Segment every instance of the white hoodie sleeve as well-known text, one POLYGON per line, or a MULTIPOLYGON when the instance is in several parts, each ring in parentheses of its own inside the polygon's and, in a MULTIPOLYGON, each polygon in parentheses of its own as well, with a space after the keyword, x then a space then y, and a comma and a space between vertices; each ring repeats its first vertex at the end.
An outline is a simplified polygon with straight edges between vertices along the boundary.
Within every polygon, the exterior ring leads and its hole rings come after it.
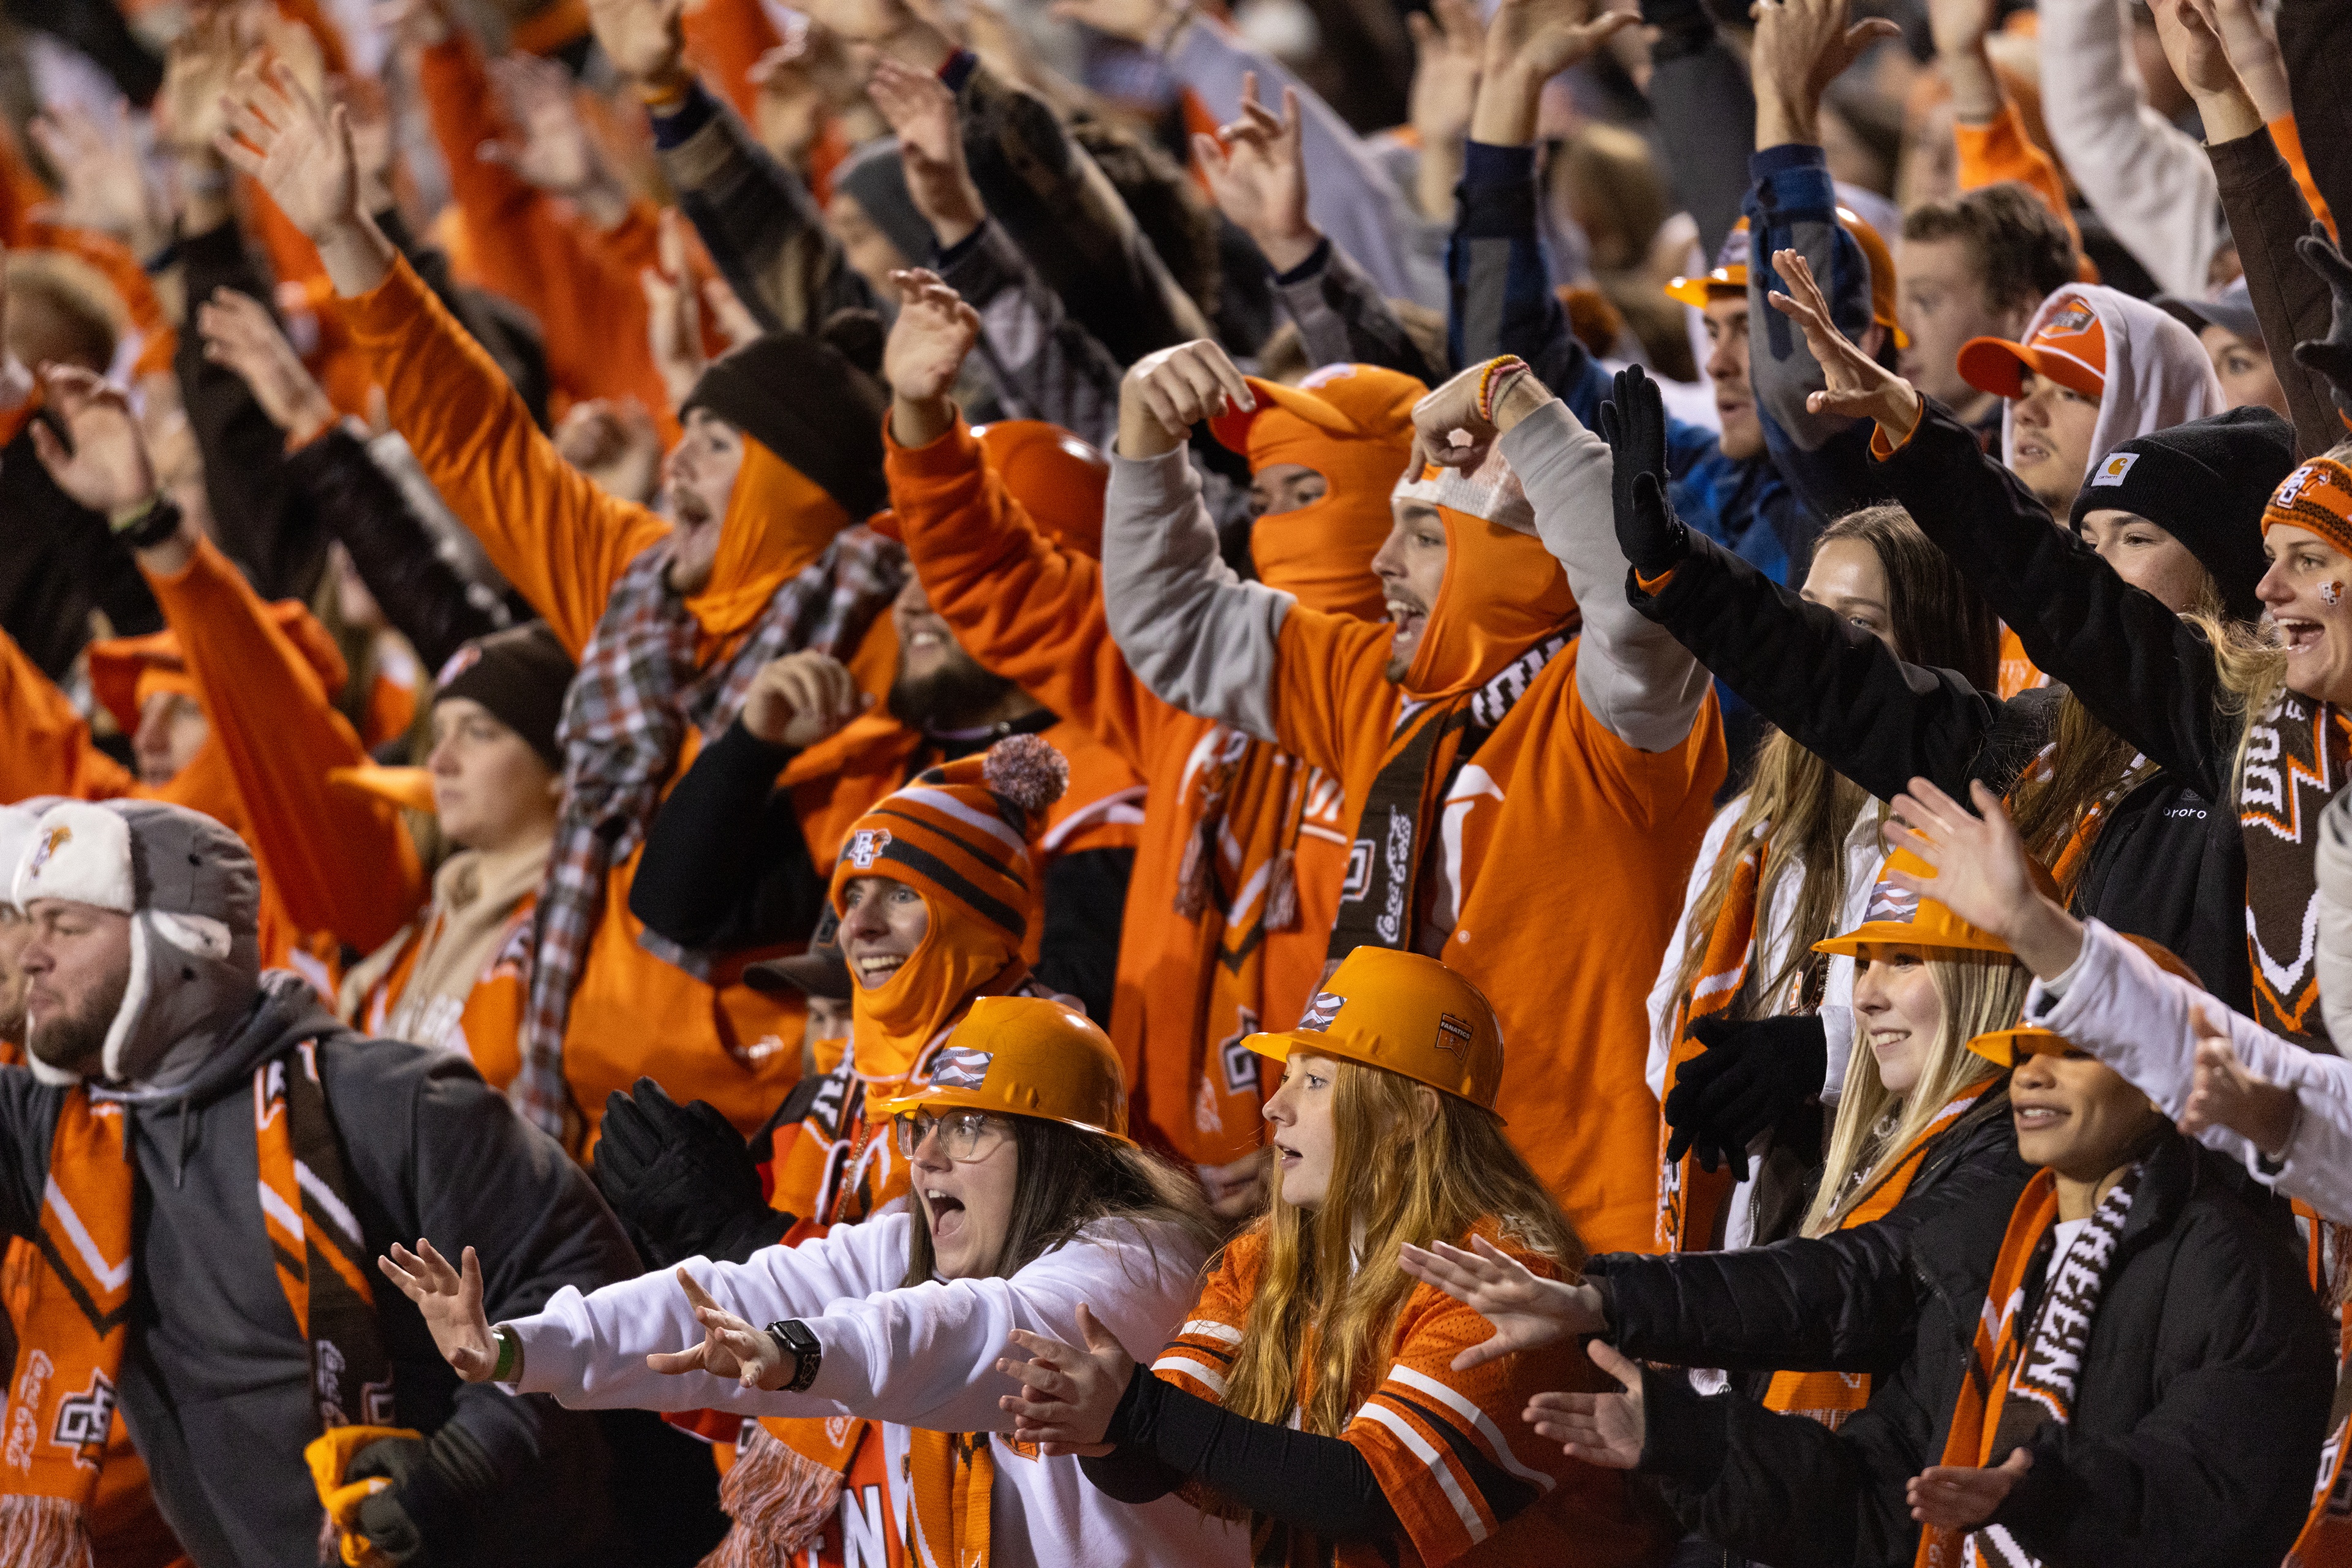
POLYGON ((2199 1141, 2243 1163, 2258 1179, 2309 1203, 2326 1218, 2352 1224, 2352 1061, 2307 1051, 2269 1031, 2190 983, 2168 973, 2100 921, 2086 921, 2084 950, 2057 998, 2038 980, 2028 993, 2026 1020, 2051 1029, 2106 1064, 2148 1096, 2168 1117, 2179 1118, 2193 1087, 2197 1012, 2227 1030, 2240 1060, 2254 1073, 2295 1091, 2302 1110, 2283 1161, 2274 1165, 2242 1137, 2221 1127, 2208 1128, 2199 1141))
POLYGON ((1163 1343, 1196 1298, 1201 1251, 1170 1226, 1106 1219, 1006 1279, 961 1280, 896 1289, 905 1269, 908 1215, 880 1217, 794 1249, 768 1248, 743 1265, 687 1264, 721 1305, 757 1324, 799 1317, 824 1347, 820 1372, 804 1396, 744 1389, 733 1381, 703 1375, 664 1376, 644 1367, 647 1351, 681 1349, 701 1338, 681 1291, 667 1273, 606 1287, 585 1297, 567 1289, 539 1315, 512 1324, 522 1343, 524 1365, 517 1391, 549 1393, 571 1407, 725 1408, 749 1416, 795 1416, 849 1415, 937 1430, 985 1431, 1008 1424, 995 1401, 1017 1385, 994 1368, 1017 1328, 1082 1344, 1075 1310, 1083 1301, 1131 1353, 1147 1357, 1163 1343))
POLYGON ((2222 239, 2217 180, 2200 145, 2152 109, 2128 49, 2121 0, 2042 0, 2039 56, 2043 114, 2056 152, 2091 205, 2164 291, 2193 299, 2206 297, 2209 268, 2222 239))
POLYGON ((2352 791, 2339 791, 2322 813, 2315 861, 2317 887, 2315 966, 2319 985, 2321 1003, 2331 1040, 2352 1041, 2352 791))

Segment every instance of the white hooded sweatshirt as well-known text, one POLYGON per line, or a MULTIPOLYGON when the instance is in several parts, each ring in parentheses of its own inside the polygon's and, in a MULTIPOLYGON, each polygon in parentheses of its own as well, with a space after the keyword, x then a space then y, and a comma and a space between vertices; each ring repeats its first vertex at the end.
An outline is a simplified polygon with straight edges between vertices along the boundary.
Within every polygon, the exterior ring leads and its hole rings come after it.
MULTIPOLYGON (((2086 307, 2098 317, 2105 339, 2105 388, 2084 478, 2087 484, 2102 461, 2125 441, 2223 412, 2229 405, 2202 346, 2185 326, 2160 308, 2106 287, 2068 283, 2046 298, 2018 340, 2029 343, 2046 320, 2071 308, 2086 307)), ((2015 465, 2014 402, 2004 406, 2002 461, 2013 469, 2015 465)))

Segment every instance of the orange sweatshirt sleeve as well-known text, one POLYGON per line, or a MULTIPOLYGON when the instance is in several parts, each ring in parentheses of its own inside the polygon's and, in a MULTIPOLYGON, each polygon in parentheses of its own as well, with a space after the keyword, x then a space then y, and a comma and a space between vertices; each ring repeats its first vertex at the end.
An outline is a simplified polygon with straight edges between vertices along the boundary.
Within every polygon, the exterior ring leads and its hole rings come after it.
POLYGON ((1280 627, 1273 685, 1273 706, 1277 744, 1299 759, 1341 779, 1349 801, 1358 800, 1384 751, 1396 713, 1397 690, 1384 674, 1393 636, 1388 625, 1294 605, 1280 627))
POLYGON ((2003 182, 2014 182, 2025 185, 2063 223, 2079 254, 2082 237, 2071 214, 2063 178, 2053 160, 2029 138, 2017 106, 2004 98, 1999 118, 1982 124, 1958 123, 1956 127, 1958 184, 1964 193, 2003 182))
POLYGON ((100 800, 130 794, 137 787, 131 773, 93 744, 88 726, 65 695, 5 632, 0 630, 0 729, 8 738, 0 747, 0 802, 11 803, 43 794, 100 800))
POLYGON ((1098 562, 1049 540, 984 465, 982 450, 961 416, 952 431, 920 448, 907 449, 885 429, 886 475, 908 554, 933 607, 952 627, 959 642, 986 668, 1013 681, 1063 718, 1078 724, 1139 769, 1144 767, 1155 731, 1172 713, 1132 674, 1108 628, 1098 562))
POLYGON ((2288 165, 2315 218, 2327 226, 2331 235, 2337 233, 2330 210, 2311 175, 2300 141, 2296 121, 2291 113, 2270 121, 2267 126, 2279 152, 2288 165))
POLYGON ((161 608, 177 633, 217 747, 231 768, 257 859, 300 929, 328 932, 362 951, 380 946, 413 915, 426 894, 423 871, 395 808, 384 801, 329 784, 330 768, 362 765, 368 759, 349 723, 333 706, 317 672, 281 629, 239 571, 209 540, 199 540, 190 564, 175 577, 147 576, 161 608))
POLYGON ((614 585, 633 558, 666 535, 669 526, 647 508, 613 497, 562 459, 495 364, 425 287, 404 258, 398 258, 375 290, 340 303, 341 316, 385 393, 389 413, 446 501, 478 538, 499 570, 548 622, 575 659, 593 631, 614 585))

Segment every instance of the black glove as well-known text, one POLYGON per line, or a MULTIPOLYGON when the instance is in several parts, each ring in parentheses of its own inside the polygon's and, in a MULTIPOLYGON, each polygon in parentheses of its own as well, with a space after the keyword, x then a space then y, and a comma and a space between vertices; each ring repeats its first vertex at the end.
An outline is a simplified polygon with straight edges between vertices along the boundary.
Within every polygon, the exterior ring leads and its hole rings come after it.
POLYGON ((1612 507, 1619 545, 1637 575, 1653 579, 1669 570, 1689 553, 1687 531, 1675 516, 1665 492, 1668 467, 1665 412, 1658 388, 1637 364, 1615 374, 1612 397, 1601 409, 1601 434, 1612 451, 1612 507))
POLYGON ((436 1542, 447 1551, 459 1549, 471 1539, 478 1518, 498 1490, 499 1479, 479 1442, 461 1426, 450 1421, 430 1438, 384 1438, 360 1449, 349 1464, 344 1479, 347 1483, 372 1477, 385 1477, 392 1485, 362 1500, 359 1514, 360 1532, 385 1557, 398 1563, 429 1563, 436 1542))
POLYGON ((2333 313, 2328 336, 2294 344, 2293 354, 2297 363, 2329 381, 2337 409, 2352 417, 2352 267, 2342 251, 2330 241, 2325 225, 2315 222, 2312 233, 2296 240, 2296 250, 2307 266, 2326 281, 2331 292, 2333 313))
POLYGON ((698 1254, 735 1262, 781 1238, 791 1219, 767 1207, 758 1169, 744 1138, 709 1103, 698 1101, 680 1108, 651 1078, 640 1078, 631 1094, 611 1093, 594 1160, 594 1178, 604 1198, 635 1234, 650 1267, 666 1267, 698 1254))
POLYGON ((1736 1181, 1747 1179, 1747 1147, 1760 1134, 1822 1091, 1826 1071, 1826 1032, 1816 1016, 1783 1016, 1740 1023, 1714 1016, 1697 1020, 1689 1031, 1706 1049, 1683 1065, 1662 1107, 1671 1133, 1667 1151, 1668 1161, 1680 1158, 1683 1149, 1696 1150, 1703 1168, 1713 1172, 1719 1163, 1730 1165, 1736 1181))

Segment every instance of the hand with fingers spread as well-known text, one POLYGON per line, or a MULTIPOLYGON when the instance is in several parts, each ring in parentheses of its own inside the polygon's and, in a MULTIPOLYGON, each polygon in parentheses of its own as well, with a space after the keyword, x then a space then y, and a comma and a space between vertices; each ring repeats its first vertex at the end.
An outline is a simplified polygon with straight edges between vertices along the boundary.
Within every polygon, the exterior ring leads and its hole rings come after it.
POLYGON ((1449 144, 1467 135, 1484 56, 1485 27, 1476 6, 1465 0, 1435 0, 1430 13, 1408 12, 1406 19, 1414 47, 1415 66, 1409 98, 1409 118, 1423 148, 1449 144))
POLYGON ((1647 1436, 1642 1369, 1605 1343, 1596 1340, 1588 1345, 1588 1354, 1596 1366, 1618 1381, 1623 1392, 1601 1393, 1547 1392, 1532 1396, 1523 1417, 1542 1437, 1561 1444, 1568 1456, 1606 1469, 1631 1469, 1639 1462, 1647 1436))
POLYGON ((1639 578, 1653 580, 1672 570, 1689 552, 1688 531, 1674 512, 1667 488, 1669 481, 1666 420, 1661 391, 1637 364, 1615 374, 1612 397, 1601 406, 1600 433, 1612 454, 1612 487, 1613 526, 1621 549, 1639 578))
POLYGON ((222 6, 194 14, 166 53, 163 77, 151 111, 157 145, 183 160, 215 164, 215 141, 225 130, 224 101, 243 55, 234 8, 222 6))
POLYGON ((1118 442, 1118 453, 1132 459, 1162 455, 1188 440, 1192 424, 1234 412, 1254 411, 1256 402, 1243 375, 1221 345, 1203 338, 1150 353, 1131 366, 1122 380, 1118 442))
POLYGON ((664 208, 658 219, 656 234, 656 267, 641 269, 639 276, 648 311, 648 329, 652 355, 673 408, 684 402, 705 368, 698 296, 688 265, 685 218, 676 208, 664 208))
POLYGON ((2063 973, 2080 953, 2083 926, 2041 889, 2028 855, 1998 795, 1978 779, 1970 782, 1974 813, 1924 778, 1916 778, 1893 803, 1895 818, 1885 828, 1889 843, 1909 851, 1935 870, 1930 879, 1890 866, 1885 875, 1895 884, 1941 903, 1959 918, 2003 940, 2037 976, 2050 980, 2063 973))
POLYGON ((238 71, 227 101, 227 128, 217 140, 217 149, 231 164, 260 183, 296 227, 312 240, 338 292, 348 298, 372 290, 391 267, 394 253, 360 203, 358 167, 346 110, 338 104, 331 112, 303 87, 292 69, 281 63, 250 64, 238 71))
POLYGON ((2192 0, 2151 0, 2150 8, 2160 47, 2174 73, 2197 105, 2208 139, 2216 143, 2249 135, 2263 124, 2263 118, 2230 57, 2228 47, 2204 6, 2192 0))
POLYGON ((40 372, 48 409, 66 428, 64 441, 46 422, 35 421, 29 426, 37 455, 59 488, 82 506, 103 514, 118 513, 147 501, 157 494, 155 472, 137 421, 124 394, 88 370, 46 363, 40 372))
POLYGON ((286 434, 289 449, 308 444, 336 420, 333 407, 266 308, 247 294, 222 287, 196 308, 194 326, 203 341, 205 359, 230 369, 243 380, 264 412, 286 434))
POLYGON ((484 1311, 482 1273, 474 1247, 462 1248, 460 1267, 453 1268, 426 1238, 419 1239, 415 1252, 395 1242, 388 1256, 379 1258, 380 1271, 418 1307, 436 1347, 463 1381, 478 1384, 491 1380, 499 1357, 499 1345, 484 1311))
POLYGON ((69 103, 37 114, 26 125, 27 134, 56 172, 60 185, 59 196, 41 215, 59 224, 89 229, 122 240, 142 259, 159 253, 168 236, 169 218, 148 183, 125 105, 119 104, 102 120, 69 103))
POLYGON ((1307 192, 1297 90, 1286 85, 1279 120, 1257 99, 1255 73, 1244 73, 1239 117, 1212 135, 1195 133, 1192 142, 1197 162, 1222 213, 1253 239, 1277 274, 1290 271, 1307 261, 1323 238, 1307 215, 1307 192))
POLYGON ((1748 8, 1756 26, 1750 53, 1750 68, 1757 108, 1756 143, 1759 151, 1783 143, 1819 143, 1819 107, 1827 87, 1879 41, 1900 37, 1901 28, 1892 20, 1878 16, 1850 24, 1851 0, 1759 0, 1748 8))
POLYGON ((685 80, 683 24, 684 0, 588 0, 589 24, 599 45, 619 71, 649 87, 670 88, 685 80))
POLYGON ((1998 1467, 1984 1468, 1937 1466, 1927 1468, 1906 1484, 1912 1519, 1936 1528, 1957 1531, 1973 1530, 1991 1521, 2012 1488, 2033 1467, 2032 1451, 2019 1447, 1998 1467))
POLYGON ((2283 1159, 2294 1137, 2301 1112, 2296 1090, 2273 1082, 2243 1065, 2229 1036, 2201 1004, 2194 1010, 2198 1035, 2192 1090, 2178 1126, 2184 1134, 2195 1137, 2210 1127, 2219 1126, 2239 1134, 2273 1160, 2283 1159))
POLYGON ((966 162, 954 95, 935 73, 919 72, 894 58, 886 56, 877 61, 869 89, 870 99, 898 138, 902 167, 910 201, 931 228, 942 253, 963 241, 987 219, 986 207, 966 162))
POLYGON ((1066 1454, 1097 1455, 1109 1451, 1101 1441, 1136 1370, 1135 1361, 1083 1302, 1076 1308, 1077 1325, 1087 1344, 1083 1351, 1049 1336, 1017 1330, 1010 1335, 1012 1349, 1026 1353, 1028 1360, 1000 1359, 996 1368, 1024 1384, 1023 1392, 1000 1397, 999 1407, 1015 1417, 1014 1437, 1039 1445, 1050 1457, 1066 1454))
POLYGON ((518 52, 488 62, 488 74, 504 107, 510 133, 507 138, 484 141, 476 151, 478 160, 505 168, 530 185, 575 202, 599 228, 609 229, 627 214, 628 196, 607 164, 580 111, 573 78, 561 63, 518 52))
POLYGON ((1899 446, 1910 434, 1921 417, 1920 396, 1912 383, 1877 362, 1836 328, 1829 306, 1804 256, 1791 248, 1773 253, 1773 268, 1787 286, 1787 292, 1773 291, 1767 297, 1771 307, 1798 324, 1824 377, 1824 389, 1807 394, 1808 412, 1874 419, 1890 444, 1899 446))
POLYGON ((706 1334, 702 1343, 680 1353, 650 1353, 646 1358, 646 1366, 656 1373, 672 1375, 696 1372, 736 1379, 743 1387, 776 1391, 787 1387, 797 1371, 798 1358, 765 1331, 722 1308, 681 1265, 674 1272, 706 1334))
POLYGON ((900 310, 885 345, 883 372, 893 396, 892 433, 899 444, 909 448, 927 444, 954 424, 954 411, 950 396, 967 357, 979 340, 982 325, 976 310, 932 272, 918 268, 893 272, 891 280, 900 292, 900 310))
POLYGON ((2293 109, 2287 76, 2273 22, 2256 0, 2204 0, 2200 7, 2211 29, 2217 33, 2238 79, 2253 103, 2255 111, 2266 124, 2292 114, 2293 109))
POLYGON ((772 661, 757 671, 740 713, 744 727, 760 739, 802 751, 835 733, 860 714, 868 701, 845 666, 823 651, 804 649, 772 661))
POLYGON ((1590 56, 1620 31, 1640 20, 1636 13, 1604 9, 1596 16, 1591 0, 1503 0, 1489 18, 1484 41, 1479 82, 1470 124, 1471 140, 1493 145, 1525 145, 1534 141, 1542 88, 1551 78, 1590 56))
POLYGON ((1461 1371, 1565 1338, 1606 1331, 1600 1293, 1592 1285, 1540 1277, 1482 1236, 1473 1236, 1471 1249, 1437 1240, 1427 1248, 1407 1243, 1400 1249, 1399 1262, 1404 1272, 1468 1305, 1493 1324, 1496 1332, 1486 1340, 1458 1354, 1451 1365, 1461 1371))

